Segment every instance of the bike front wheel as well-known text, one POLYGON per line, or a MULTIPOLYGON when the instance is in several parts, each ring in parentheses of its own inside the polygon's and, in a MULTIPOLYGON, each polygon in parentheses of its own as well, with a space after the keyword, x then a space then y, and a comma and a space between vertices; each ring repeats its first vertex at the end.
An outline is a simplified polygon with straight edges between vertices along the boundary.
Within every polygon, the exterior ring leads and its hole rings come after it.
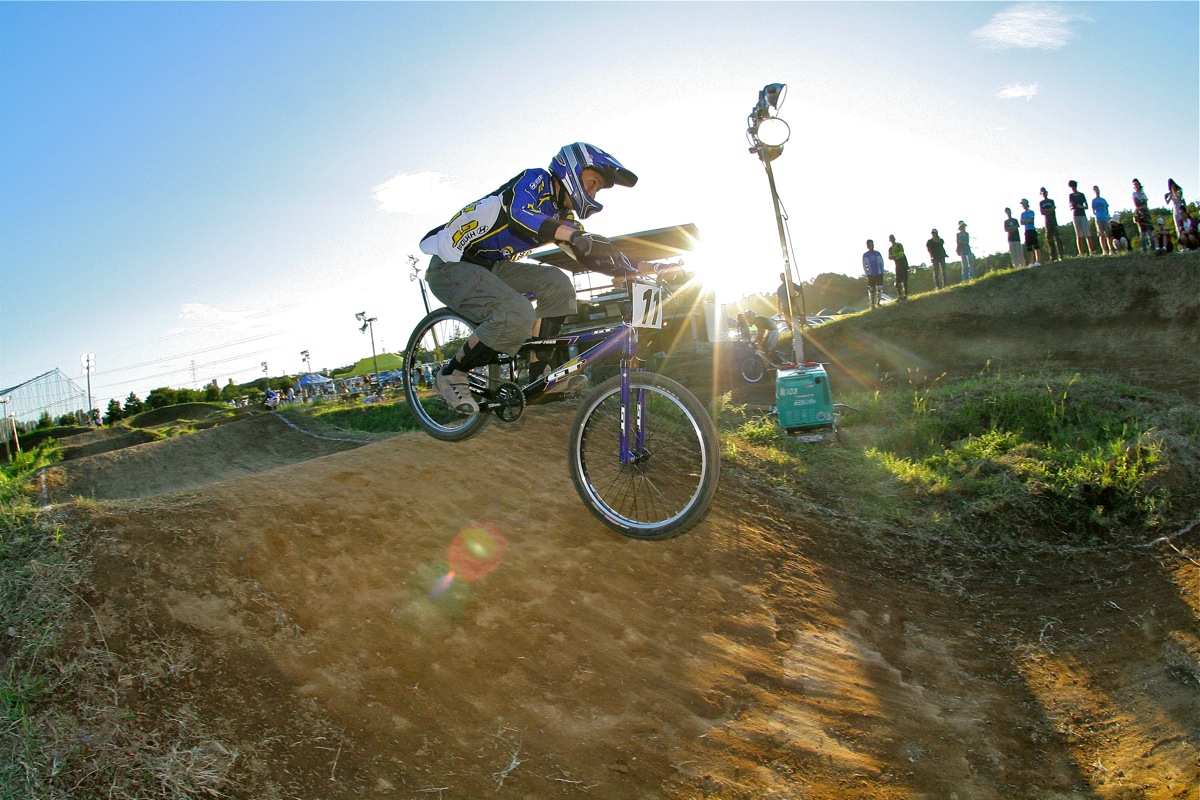
MULTIPOLYGON (((404 391, 409 410, 422 429, 435 438, 445 441, 462 441, 475 435, 487 424, 489 414, 479 412, 469 416, 461 415, 449 407, 434 388, 420 392, 412 379, 412 366, 432 363, 434 374, 438 373, 448 359, 453 357, 472 334, 475 326, 446 307, 430 312, 414 329, 404 353, 404 391)), ((472 372, 472 381, 486 386, 487 367, 472 372)))
POLYGON ((622 407, 620 375, 603 382, 584 400, 572 426, 569 444, 569 466, 574 486, 585 504, 604 524, 625 536, 643 540, 666 540, 687 532, 705 517, 718 486, 720 466, 719 442, 715 426, 696 396, 674 380, 652 373, 635 373, 630 380, 631 402, 627 411, 622 407), (632 440, 640 420, 644 422, 644 447, 630 463, 621 463, 617 443, 624 423, 632 440))
POLYGON ((756 355, 749 355, 742 359, 740 363, 740 373, 742 378, 749 383, 758 383, 765 377, 765 368, 760 358, 756 355))

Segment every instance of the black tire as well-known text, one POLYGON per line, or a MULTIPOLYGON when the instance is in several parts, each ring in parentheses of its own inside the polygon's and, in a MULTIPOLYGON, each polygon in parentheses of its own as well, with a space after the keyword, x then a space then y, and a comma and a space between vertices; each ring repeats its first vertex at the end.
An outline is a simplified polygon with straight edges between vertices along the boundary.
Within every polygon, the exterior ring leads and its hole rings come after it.
MULTIPOLYGON (((459 315, 447 308, 440 308, 428 314, 414 329, 404 353, 404 369, 403 382, 405 395, 410 411, 422 429, 435 438, 445 441, 461 441, 476 435, 488 422, 489 414, 485 413, 463 416, 451 409, 433 388, 420 394, 412 379, 411 366, 427 361, 432 357, 436 365, 434 371, 435 375, 445 361, 452 357, 473 332, 474 326, 459 315)), ((472 372, 486 380, 488 367, 472 372)))
POLYGON ((631 377, 631 390, 645 390, 647 457, 638 463, 622 465, 618 459, 616 443, 621 424, 620 375, 604 382, 583 400, 572 427, 569 444, 569 469, 576 489, 588 509, 608 527, 633 539, 661 541, 682 535, 704 519, 719 484, 720 450, 716 428, 700 402, 687 389, 671 379, 652 373, 637 373, 631 377))
POLYGON ((765 368, 760 358, 756 355, 751 354, 742 359, 739 366, 741 377, 748 383, 757 383, 763 380, 765 376, 765 368))

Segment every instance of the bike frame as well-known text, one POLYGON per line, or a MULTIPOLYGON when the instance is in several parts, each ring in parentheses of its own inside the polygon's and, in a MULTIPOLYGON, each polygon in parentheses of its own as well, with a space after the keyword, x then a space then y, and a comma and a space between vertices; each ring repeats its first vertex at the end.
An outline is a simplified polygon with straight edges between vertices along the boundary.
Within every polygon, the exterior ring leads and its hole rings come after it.
MULTIPOLYGON (((526 401, 534 399, 559 382, 584 369, 589 363, 614 354, 620 354, 621 400, 620 461, 622 465, 637 463, 645 459, 646 412, 645 391, 631 389, 631 374, 645 371, 645 361, 638 356, 638 329, 628 321, 616 325, 606 326, 550 339, 528 339, 518 351, 518 355, 525 355, 536 348, 594 344, 547 375, 521 388, 526 401)), ((502 403, 489 399, 481 403, 481 410, 490 410, 501 407, 502 403)), ((515 376, 514 355, 497 363, 507 364, 511 374, 515 376)), ((482 383, 484 379, 471 376, 470 380, 482 383)))

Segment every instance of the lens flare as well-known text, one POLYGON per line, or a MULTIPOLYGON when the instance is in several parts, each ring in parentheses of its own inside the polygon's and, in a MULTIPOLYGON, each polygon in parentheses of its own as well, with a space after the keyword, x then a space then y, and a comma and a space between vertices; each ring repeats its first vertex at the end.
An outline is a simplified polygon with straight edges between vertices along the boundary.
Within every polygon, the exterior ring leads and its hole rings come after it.
POLYGON ((452 574, 469 583, 477 582, 490 574, 498 567, 506 546, 506 540, 496 527, 488 523, 475 523, 461 531, 455 537, 447 549, 447 561, 452 574))

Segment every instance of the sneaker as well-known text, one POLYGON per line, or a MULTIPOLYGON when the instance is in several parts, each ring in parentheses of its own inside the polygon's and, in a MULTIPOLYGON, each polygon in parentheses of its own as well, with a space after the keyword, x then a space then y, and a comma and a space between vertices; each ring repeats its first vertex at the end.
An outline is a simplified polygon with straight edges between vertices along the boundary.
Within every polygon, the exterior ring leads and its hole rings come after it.
POLYGON ((439 372, 435 380, 435 385, 438 392, 450 408, 460 415, 469 416, 478 413, 479 409, 478 404, 470 392, 466 373, 455 371, 448 375, 439 372))
POLYGON ((1036 261, 1030 266, 1032 266, 1036 267, 1041 266, 1040 262, 1036 261))

